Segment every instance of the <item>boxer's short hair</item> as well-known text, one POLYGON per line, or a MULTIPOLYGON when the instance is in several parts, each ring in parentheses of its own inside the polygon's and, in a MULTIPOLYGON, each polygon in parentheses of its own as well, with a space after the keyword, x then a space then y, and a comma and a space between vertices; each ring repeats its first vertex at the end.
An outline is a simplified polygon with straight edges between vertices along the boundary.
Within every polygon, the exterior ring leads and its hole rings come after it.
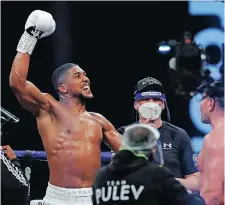
POLYGON ((218 105, 222 108, 224 108, 224 82, 222 81, 215 81, 213 82, 207 83, 203 83, 202 85, 197 88, 197 92, 200 93, 204 94, 209 97, 214 99, 218 105))
POLYGON ((55 90, 56 91, 58 92, 58 85, 63 81, 66 74, 69 69, 73 67, 77 66, 77 64, 71 63, 67 63, 65 64, 64 64, 55 69, 55 70, 52 75, 52 83, 55 90))

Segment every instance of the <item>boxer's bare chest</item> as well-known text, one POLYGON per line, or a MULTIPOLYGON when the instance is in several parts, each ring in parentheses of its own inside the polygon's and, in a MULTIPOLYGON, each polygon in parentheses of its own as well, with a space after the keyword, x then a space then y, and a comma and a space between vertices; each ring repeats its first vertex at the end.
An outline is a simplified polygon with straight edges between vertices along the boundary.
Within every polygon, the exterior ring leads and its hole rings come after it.
POLYGON ((102 140, 102 126, 99 120, 95 118, 91 113, 85 112, 80 114, 72 111, 68 109, 63 109, 59 107, 54 113, 55 117, 48 121, 52 121, 52 123, 48 123, 43 120, 39 125, 39 131, 41 131, 41 135, 49 142, 59 144, 65 143, 69 145, 75 143, 73 142, 80 143, 84 143, 95 144, 99 144, 102 140))
POLYGON ((70 116, 64 119, 62 117, 61 126, 61 133, 63 132, 65 136, 70 137, 77 140, 77 141, 80 140, 84 141, 85 139, 94 140, 100 140, 98 139, 102 138, 102 126, 99 121, 98 121, 92 116, 82 115, 78 115, 80 116, 70 116))
POLYGON ((79 114, 72 112, 66 110, 66 111, 61 114, 59 118, 59 124, 60 132, 64 134, 66 137, 70 137, 77 140, 81 140, 83 141, 88 138, 88 139, 93 140, 99 140, 102 136, 102 126, 100 122, 91 114, 87 112, 85 112, 81 114, 79 114))

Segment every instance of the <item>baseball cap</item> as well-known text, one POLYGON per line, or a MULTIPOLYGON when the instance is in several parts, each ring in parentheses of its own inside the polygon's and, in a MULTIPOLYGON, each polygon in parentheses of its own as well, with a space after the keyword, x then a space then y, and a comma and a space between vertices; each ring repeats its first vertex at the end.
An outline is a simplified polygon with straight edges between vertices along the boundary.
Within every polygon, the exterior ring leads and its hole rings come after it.
POLYGON ((165 90, 163 88, 162 83, 158 80, 152 77, 147 77, 138 81, 135 87, 135 93, 138 92, 142 91, 148 88, 152 90, 161 91, 161 92, 165 92, 165 90))

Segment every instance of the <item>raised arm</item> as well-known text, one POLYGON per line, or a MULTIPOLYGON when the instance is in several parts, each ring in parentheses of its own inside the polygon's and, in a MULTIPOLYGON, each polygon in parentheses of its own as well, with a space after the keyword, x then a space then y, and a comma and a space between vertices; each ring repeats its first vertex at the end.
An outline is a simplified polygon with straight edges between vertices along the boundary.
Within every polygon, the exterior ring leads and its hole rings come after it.
POLYGON ((95 113, 93 113, 94 115, 99 121, 102 125, 103 129, 103 133, 104 137, 103 140, 104 142, 112 151, 117 152, 118 152, 121 147, 121 136, 116 130, 112 124, 103 116, 99 114, 95 113))
POLYGON ((39 89, 34 85, 31 82, 27 81, 28 70, 30 61, 30 56, 36 44, 38 39, 45 37, 49 35, 54 32, 55 28, 55 22, 50 14, 43 11, 37 10, 32 12, 28 18, 25 26, 25 30, 18 44, 17 49, 18 52, 13 62, 10 74, 9 83, 10 81, 10 86, 17 97, 21 105, 27 110, 31 112, 36 115, 38 115, 40 109, 48 109, 49 105, 49 99, 48 95, 41 93, 39 89))
POLYGON ((16 96, 22 107, 36 115, 38 115, 38 112, 40 108, 47 109, 48 105, 48 101, 45 96, 45 95, 41 93, 39 89, 31 83, 32 82, 27 81, 27 76, 30 58, 30 55, 21 53, 18 52, 14 60, 10 74, 10 80, 9 78, 10 86, 16 96))

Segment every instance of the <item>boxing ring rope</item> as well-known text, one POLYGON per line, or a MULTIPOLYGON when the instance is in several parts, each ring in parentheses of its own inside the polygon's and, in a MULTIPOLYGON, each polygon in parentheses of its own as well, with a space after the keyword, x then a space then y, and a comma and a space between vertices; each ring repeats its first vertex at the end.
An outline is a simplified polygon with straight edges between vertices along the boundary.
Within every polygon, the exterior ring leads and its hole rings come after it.
MULTIPOLYGON (((32 168, 32 161, 36 160, 39 161, 47 161, 47 156, 45 151, 29 150, 14 150, 15 153, 17 158, 19 159, 23 159, 27 162, 24 171, 28 181, 29 181, 28 196, 28 202, 30 202, 31 201, 30 196, 31 196, 30 183, 32 168)), ((105 163, 110 161, 111 159, 111 155, 112 155, 111 151, 107 151, 109 152, 101 152, 101 162, 105 162, 105 163)), ((41 200, 40 201, 41 203, 41 200)))
MULTIPOLYGON (((15 153, 18 158, 23 158, 27 156, 30 156, 30 158, 35 159, 47 159, 46 153, 45 151, 25 150, 14 150, 15 153)), ((111 152, 101 152, 101 160, 102 162, 106 162, 110 161, 111 157, 111 152)))

